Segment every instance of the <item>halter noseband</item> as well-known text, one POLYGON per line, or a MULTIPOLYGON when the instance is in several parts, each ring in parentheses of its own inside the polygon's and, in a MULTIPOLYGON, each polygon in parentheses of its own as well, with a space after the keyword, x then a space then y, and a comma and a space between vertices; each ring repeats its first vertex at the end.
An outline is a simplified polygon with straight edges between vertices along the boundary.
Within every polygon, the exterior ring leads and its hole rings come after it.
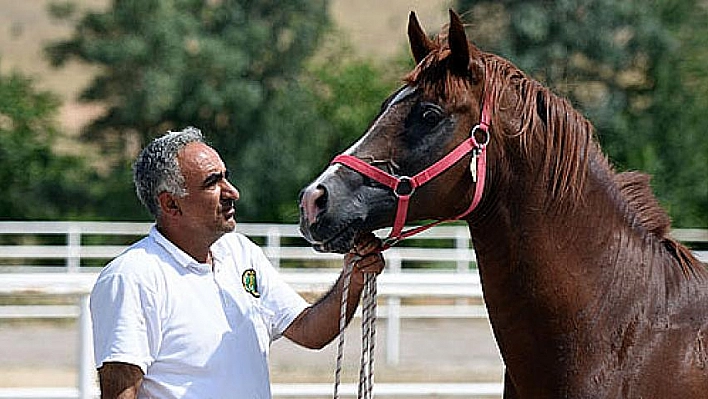
POLYGON ((480 123, 471 128, 469 137, 446 155, 435 163, 412 177, 406 176, 394 176, 352 155, 340 154, 333 159, 330 164, 342 164, 390 188, 398 199, 396 214, 393 227, 389 235, 385 240, 383 249, 387 249, 404 239, 419 233, 443 222, 462 219, 474 210, 479 203, 484 189, 486 170, 486 147, 489 142, 490 112, 491 99, 487 95, 483 103, 480 123), (472 157, 470 168, 476 185, 474 196, 470 205, 464 212, 452 218, 438 220, 409 230, 403 231, 407 216, 410 199, 416 189, 436 177, 459 161, 471 151, 472 157), (479 132, 484 133, 483 143, 477 142, 475 135, 479 132))

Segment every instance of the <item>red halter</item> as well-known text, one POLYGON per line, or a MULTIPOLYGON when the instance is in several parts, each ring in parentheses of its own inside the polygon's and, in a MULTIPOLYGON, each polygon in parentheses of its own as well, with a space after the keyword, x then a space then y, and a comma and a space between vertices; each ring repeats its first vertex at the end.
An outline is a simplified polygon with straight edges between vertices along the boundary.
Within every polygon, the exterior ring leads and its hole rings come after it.
POLYGON ((412 177, 404 176, 398 177, 390 174, 352 155, 341 154, 332 159, 331 164, 340 163, 390 188, 398 198, 397 209, 393 228, 384 243, 383 249, 387 249, 404 239, 419 233, 443 222, 462 219, 474 210, 479 203, 484 189, 486 170, 486 147, 489 142, 490 110, 490 100, 487 96, 482 107, 482 113, 480 123, 472 128, 469 137, 445 156, 429 167, 412 177), (468 208, 460 214, 452 218, 438 220, 434 222, 404 231, 403 230, 406 220, 410 199, 416 188, 428 182, 458 162, 471 151, 473 155, 472 163, 476 160, 476 165, 470 165, 473 174, 476 178, 476 185, 473 199, 468 208), (478 131, 484 133, 484 139, 482 143, 477 142, 475 135, 478 131))

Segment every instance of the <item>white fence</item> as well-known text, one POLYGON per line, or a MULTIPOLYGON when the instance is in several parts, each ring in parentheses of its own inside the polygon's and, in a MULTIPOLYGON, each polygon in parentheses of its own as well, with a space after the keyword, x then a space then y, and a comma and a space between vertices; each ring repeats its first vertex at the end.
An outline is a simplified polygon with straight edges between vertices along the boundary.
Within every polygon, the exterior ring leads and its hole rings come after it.
MULTIPOLYGON (((51 271, 57 271, 56 266, 64 265, 67 272, 76 272, 85 267, 87 260, 107 260, 116 256, 125 248, 126 244, 116 245, 92 245, 86 240, 94 236, 116 237, 137 238, 145 235, 151 227, 151 223, 117 222, 28 222, 0 221, 0 242, 0 271, 23 271, 28 265, 22 262, 44 260, 49 262, 51 271), (42 242, 40 236, 46 238, 50 236, 60 239, 52 243, 42 242), (13 237, 17 238, 13 244, 5 243, 13 237)), ((436 248, 432 252, 429 244, 412 247, 399 246, 386 251, 387 258, 393 261, 397 259, 413 262, 455 262, 457 271, 466 271, 476 260, 470 245, 469 233, 465 225, 439 226, 419 234, 415 239, 454 241, 454 245, 448 245, 444 248, 436 248)), ((263 249, 277 268, 283 260, 306 262, 339 260, 341 256, 333 254, 320 254, 315 252, 301 240, 299 244, 283 243, 288 239, 301 239, 297 225, 254 224, 240 223, 236 229, 251 238, 260 238, 263 249)), ((678 229, 671 232, 672 236, 681 241, 691 243, 708 243, 708 230, 698 229, 678 229)), ((708 263, 708 251, 702 250, 694 252, 704 263, 708 263)), ((35 265, 27 270, 31 271, 43 270, 40 266, 35 265)))
MULTIPOLYGON (((106 237, 130 242, 146 234, 150 227, 149 223, 61 222, 0 222, 0 270, 0 295, 77 295, 80 299, 78 305, 42 306, 0 306, 0 318, 53 318, 78 317, 81 340, 78 387, 51 390, 32 388, 0 389, 0 399, 21 398, 94 398, 96 393, 91 343, 91 327, 88 315, 88 295, 101 264, 120 253, 127 244, 104 244, 106 237), (90 245, 97 241, 103 244, 90 245)), ((411 241, 415 246, 394 247, 386 252, 387 270, 378 280, 378 293, 385 303, 380 309, 380 317, 387 318, 386 361, 390 364, 398 363, 400 318, 447 317, 486 317, 474 251, 470 245, 469 234, 465 226, 438 226, 421 234, 411 241), (401 306, 407 298, 444 298, 457 300, 451 305, 431 305, 401 306), (423 261, 435 268, 417 272, 415 266, 423 261)), ((288 283, 301 293, 319 293, 328 289, 335 280, 341 266, 342 255, 316 253, 302 241, 296 225, 241 224, 238 230, 261 243, 266 254, 288 283), (304 267, 314 265, 314 269, 304 267)), ((499 383, 439 384, 379 384, 375 387, 377 396, 423 397, 427 396, 500 397, 502 389, 499 383)), ((275 397, 309 397, 330 395, 330 384, 274 384, 273 391, 275 397)), ((677 239, 691 243, 708 243, 708 230, 677 230, 672 233, 677 239)), ((354 385, 344 385, 342 391, 344 396, 355 395, 354 385)), ((708 263, 708 251, 697 251, 698 258, 708 263)))
MULTIPOLYGON (((79 296, 78 305, 25 305, 0 307, 0 318, 51 318, 78 317, 80 344, 78 387, 46 390, 26 388, 0 389, 0 399, 19 398, 92 398, 96 396, 95 375, 92 357, 90 321, 88 317, 88 295, 99 270, 98 266, 125 249, 125 244, 91 245, 92 241, 106 242, 105 237, 124 239, 129 242, 146 234, 151 226, 147 223, 51 222, 0 222, 0 238, 5 240, 0 247, 0 284, 0 294, 18 296, 25 294, 42 295, 79 296)), ((462 226, 440 226, 425 232, 415 242, 423 245, 391 248, 386 254, 388 270, 378 280, 378 293, 383 302, 378 315, 387 320, 386 361, 391 364, 398 363, 400 318, 443 317, 487 317, 481 299, 481 288, 467 229, 462 226), (423 298, 453 298, 468 301, 450 306, 401 306, 402 299, 423 298), (423 272, 403 271, 405 267, 428 261, 442 268, 423 272), (430 248, 431 242, 437 242, 438 248, 430 248)), ((324 292, 335 281, 341 267, 342 255, 317 253, 303 242, 296 225, 242 224, 238 224, 238 230, 261 243, 265 253, 276 267, 280 267, 283 278, 299 292, 313 294, 324 292)), ((502 394, 499 383, 431 384, 393 384, 377 383, 376 390, 377 396, 422 397, 428 396, 498 397, 502 394)), ((309 397, 331 395, 331 384, 273 384, 274 397, 309 397)), ((345 384, 341 390, 343 396, 355 396, 355 386, 345 384)))

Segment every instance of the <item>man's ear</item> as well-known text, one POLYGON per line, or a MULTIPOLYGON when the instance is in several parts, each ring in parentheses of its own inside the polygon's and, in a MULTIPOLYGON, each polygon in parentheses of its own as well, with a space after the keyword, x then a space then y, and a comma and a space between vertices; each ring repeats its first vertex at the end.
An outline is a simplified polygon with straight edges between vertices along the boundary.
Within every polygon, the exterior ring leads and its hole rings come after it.
POLYGON ((174 195, 167 192, 163 192, 158 195, 158 201, 162 214, 172 216, 176 216, 181 214, 181 210, 177 199, 174 195))

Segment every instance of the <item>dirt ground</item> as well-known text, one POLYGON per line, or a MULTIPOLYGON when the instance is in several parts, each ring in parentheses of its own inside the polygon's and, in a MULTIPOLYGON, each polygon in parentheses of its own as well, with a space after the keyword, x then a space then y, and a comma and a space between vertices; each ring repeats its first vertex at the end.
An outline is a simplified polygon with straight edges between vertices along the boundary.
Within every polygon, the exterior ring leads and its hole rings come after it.
MULTIPOLYGON (((377 325, 377 337, 375 363, 376 382, 500 382, 502 377, 502 364, 487 321, 483 319, 453 319, 403 320, 400 330, 400 354, 398 364, 386 364, 386 319, 380 319, 377 325)), ((6 323, 0 323, 0 388, 15 387, 69 387, 76 386, 77 377, 78 335, 75 323, 6 323)), ((332 383, 335 367, 336 341, 321 351, 308 350, 295 345, 286 339, 280 339, 273 344, 271 352, 271 370, 273 383, 296 382, 309 382, 332 383)), ((357 382, 360 347, 359 322, 357 318, 347 330, 343 383, 357 382)))

